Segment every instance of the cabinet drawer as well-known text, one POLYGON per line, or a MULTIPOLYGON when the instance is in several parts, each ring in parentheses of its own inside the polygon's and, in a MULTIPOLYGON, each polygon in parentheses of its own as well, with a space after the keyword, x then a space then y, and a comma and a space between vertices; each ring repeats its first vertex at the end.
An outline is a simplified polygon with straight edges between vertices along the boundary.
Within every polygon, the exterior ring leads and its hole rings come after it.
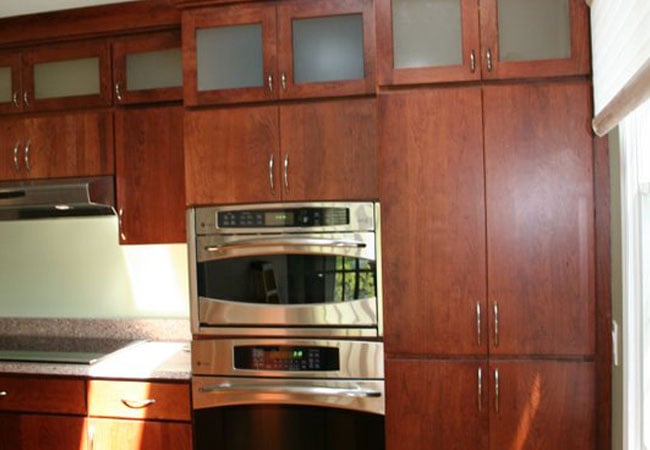
POLYGON ((189 383, 176 384, 172 383, 161 383, 91 380, 88 384, 88 410, 90 416, 107 417, 159 419, 190 421, 190 396, 189 383))
POLYGON ((79 379, 52 379, 35 377, 15 376, 0 376, 0 411, 42 412, 53 413, 78 414, 82 415, 86 413, 85 400, 85 388, 84 381, 79 379))

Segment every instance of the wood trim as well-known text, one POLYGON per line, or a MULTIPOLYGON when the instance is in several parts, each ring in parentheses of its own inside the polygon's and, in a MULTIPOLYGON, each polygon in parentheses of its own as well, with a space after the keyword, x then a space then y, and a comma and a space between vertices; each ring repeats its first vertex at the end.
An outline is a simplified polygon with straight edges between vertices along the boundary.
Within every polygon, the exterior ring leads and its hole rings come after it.
POLYGON ((42 42, 51 42, 108 35, 123 32, 130 32, 178 27, 180 23, 180 12, 167 0, 142 0, 140 1, 101 6, 22 16, 0 20, 0 47, 5 47, 42 42))
POLYGON ((630 113, 650 98, 650 58, 645 63, 605 107, 598 113, 594 119, 592 124, 594 132, 599 136, 604 136, 616 126, 622 120, 630 113))

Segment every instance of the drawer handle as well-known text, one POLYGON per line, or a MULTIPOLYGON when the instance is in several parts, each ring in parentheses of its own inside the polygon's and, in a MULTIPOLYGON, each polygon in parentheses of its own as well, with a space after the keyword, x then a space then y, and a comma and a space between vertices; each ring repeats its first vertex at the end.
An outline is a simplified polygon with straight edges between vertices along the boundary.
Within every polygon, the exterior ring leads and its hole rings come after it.
POLYGON ((8 395, 8 392, 6 391, 0 391, 0 397, 4 397, 8 395))
POLYGON ((121 402, 126 406, 133 409, 139 409, 147 407, 156 403, 156 400, 154 399, 135 400, 121 399, 121 402))

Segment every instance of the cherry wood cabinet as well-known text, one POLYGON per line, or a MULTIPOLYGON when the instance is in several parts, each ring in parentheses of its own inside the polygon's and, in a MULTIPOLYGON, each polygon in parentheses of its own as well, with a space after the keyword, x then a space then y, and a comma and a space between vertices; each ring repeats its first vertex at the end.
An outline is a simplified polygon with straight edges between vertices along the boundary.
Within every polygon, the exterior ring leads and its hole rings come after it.
POLYGON ((86 423, 84 417, 41 415, 20 415, 20 443, 18 447, 13 447, 12 450, 40 450, 44 449, 61 450, 95 450, 89 444, 86 433, 86 423))
POLYGON ((589 13, 587 5, 581 0, 537 0, 525 3, 509 0, 376 0, 378 76, 380 85, 430 83, 483 79, 532 78, 588 74, 590 70, 589 13))
POLYGON ((190 423, 184 423, 153 421, 140 421, 117 419, 91 418, 87 420, 90 434, 89 440, 93 443, 92 450, 139 450, 144 449, 167 450, 192 450, 192 427, 190 423))
POLYGON ((373 98, 364 98, 273 106, 245 107, 186 112, 185 133, 186 200, 188 205, 297 200, 373 199, 377 197, 376 162, 376 104, 373 98))
POLYGON ((1 118, 0 123, 0 159, 0 178, 5 180, 68 177, 80 177, 113 174, 113 121, 111 113, 107 111, 85 112, 15 118, 1 118))
POLYGON ((345 0, 325 3, 312 0, 260 4, 242 4, 183 11, 184 96, 186 106, 220 103, 234 103, 310 97, 331 97, 373 93, 375 88, 375 57, 373 7, 371 0, 345 0))
POLYGON ((180 31, 168 31, 127 37, 116 39, 113 44, 113 88, 114 100, 116 104, 148 103, 177 100, 182 100, 182 61, 180 31))
POLYGON ((120 242, 125 244, 180 243, 185 241, 185 207, 184 184, 183 139, 183 108, 179 106, 163 106, 132 109, 118 109, 115 113, 117 206, 120 219, 120 242))
POLYGON ((21 59, 19 53, 8 52, 0 53, 0 114, 7 113, 18 112, 22 110, 22 101, 21 94, 22 90, 21 71, 21 59))

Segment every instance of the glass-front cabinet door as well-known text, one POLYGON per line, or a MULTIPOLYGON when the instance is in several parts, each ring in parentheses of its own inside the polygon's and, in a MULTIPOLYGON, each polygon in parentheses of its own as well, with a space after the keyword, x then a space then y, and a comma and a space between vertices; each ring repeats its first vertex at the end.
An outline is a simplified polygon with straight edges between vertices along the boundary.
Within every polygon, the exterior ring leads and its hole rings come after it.
POLYGON ((590 62, 588 8, 583 0, 481 0, 481 15, 482 69, 484 78, 507 78, 557 76, 584 74, 590 73, 590 62))
POLYGON ((261 101, 277 98, 279 83, 276 79, 276 8, 272 5, 253 6, 245 5, 236 5, 224 7, 193 10, 183 13, 183 30, 185 90, 184 95, 186 104, 191 105, 261 101))
POLYGON ((451 81, 480 79, 479 18, 477 0, 376 0, 376 10, 378 31, 377 40, 379 64, 379 84, 385 85, 451 81))
POLYGON ((0 113, 7 113, 22 111, 22 105, 20 79, 20 53, 0 53, 0 113))
POLYGON ((180 31, 170 31, 142 36, 119 39, 113 45, 113 68, 114 80, 113 91, 115 103, 122 104, 178 100, 182 99, 182 85, 183 81, 180 31))

